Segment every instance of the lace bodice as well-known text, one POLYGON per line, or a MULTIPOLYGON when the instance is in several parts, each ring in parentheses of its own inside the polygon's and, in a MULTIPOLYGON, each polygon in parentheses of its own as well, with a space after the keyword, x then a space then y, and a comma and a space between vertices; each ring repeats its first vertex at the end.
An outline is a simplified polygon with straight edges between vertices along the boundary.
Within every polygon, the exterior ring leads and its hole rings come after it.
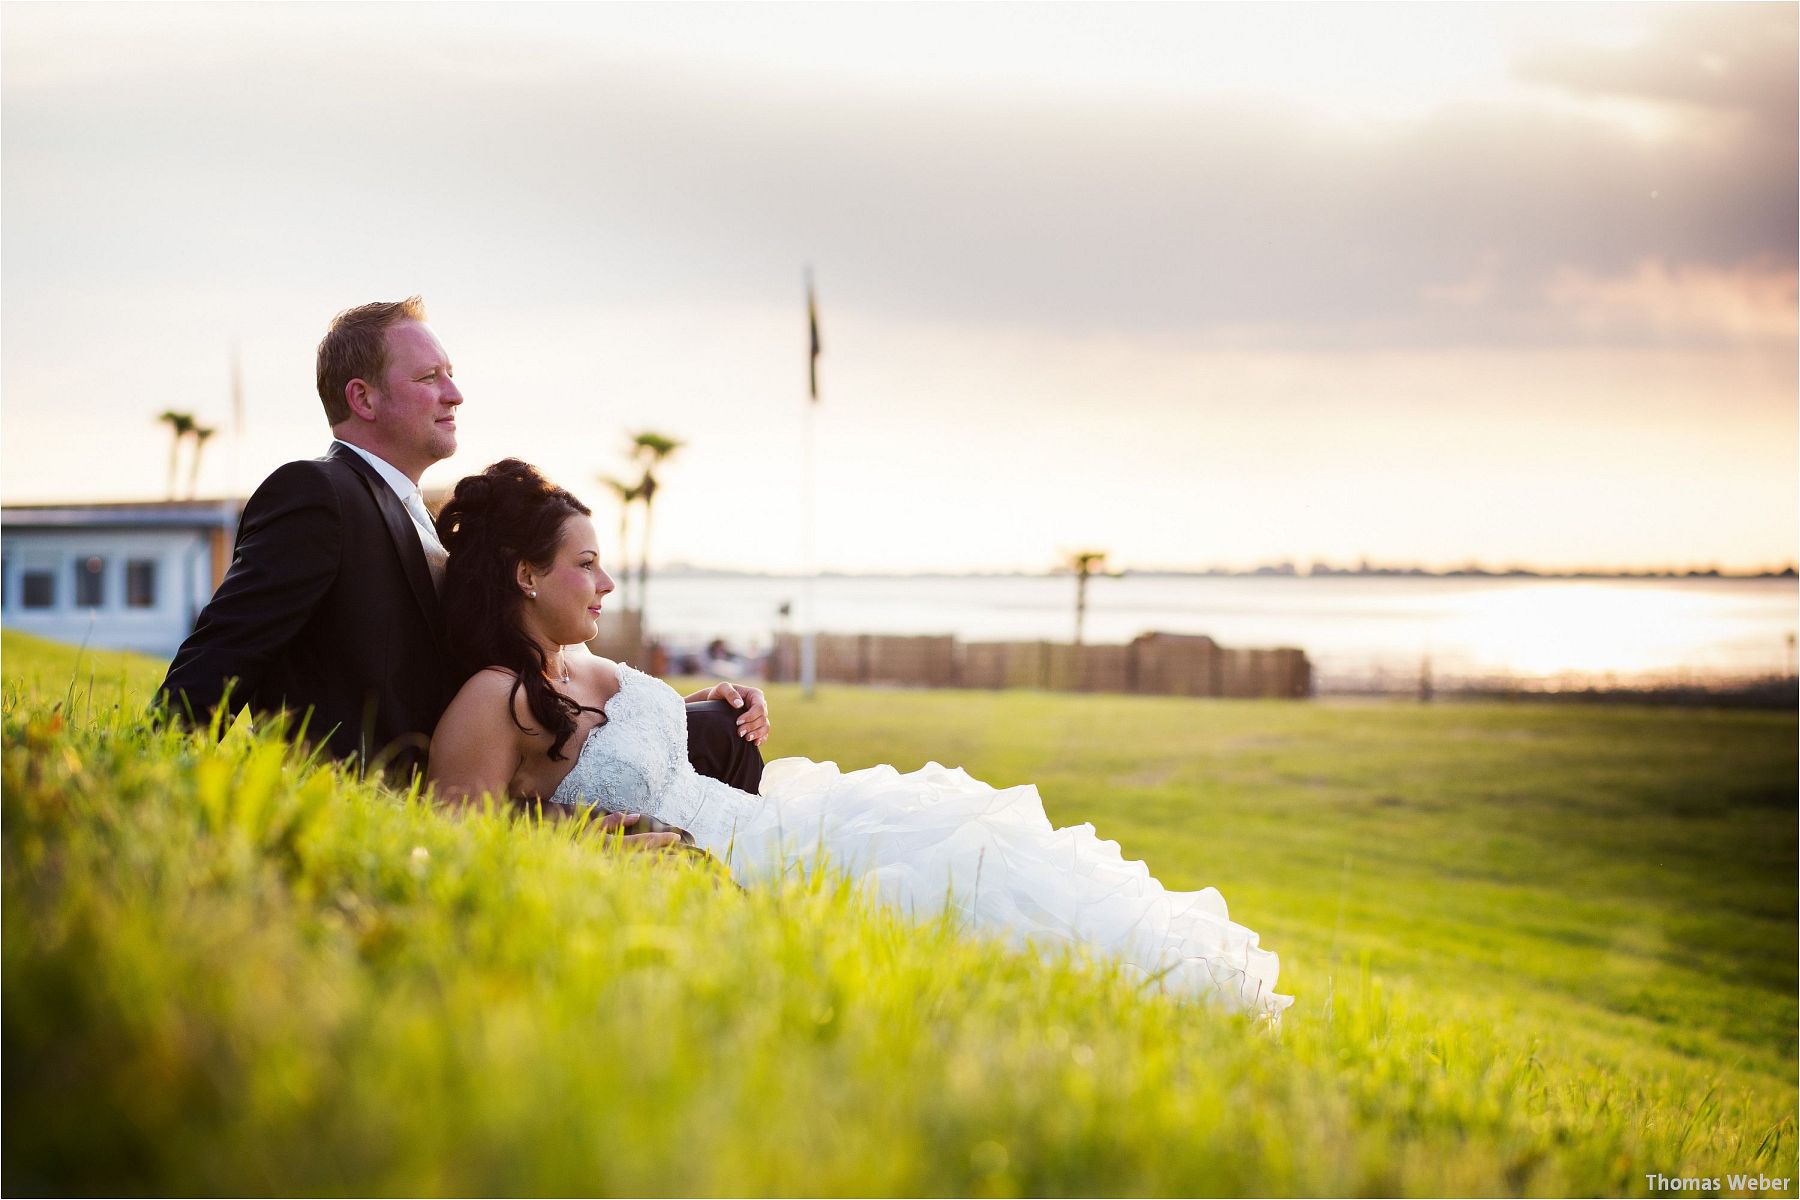
POLYGON ((621 663, 617 666, 621 686, 605 705, 606 721, 591 730, 581 748, 575 764, 550 798, 557 802, 595 806, 607 811, 642 813, 689 831, 699 846, 717 854, 729 845, 734 831, 761 809, 761 798, 695 773, 687 757, 686 707, 682 697, 662 681, 621 663))

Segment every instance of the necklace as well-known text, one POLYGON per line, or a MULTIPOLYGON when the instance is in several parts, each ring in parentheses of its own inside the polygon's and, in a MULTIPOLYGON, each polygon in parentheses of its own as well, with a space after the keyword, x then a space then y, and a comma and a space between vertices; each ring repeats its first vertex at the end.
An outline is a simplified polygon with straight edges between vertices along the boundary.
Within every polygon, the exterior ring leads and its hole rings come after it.
POLYGON ((560 675, 552 675, 546 670, 546 678, 553 682, 567 685, 571 680, 571 674, 565 657, 562 667, 562 671, 560 675))

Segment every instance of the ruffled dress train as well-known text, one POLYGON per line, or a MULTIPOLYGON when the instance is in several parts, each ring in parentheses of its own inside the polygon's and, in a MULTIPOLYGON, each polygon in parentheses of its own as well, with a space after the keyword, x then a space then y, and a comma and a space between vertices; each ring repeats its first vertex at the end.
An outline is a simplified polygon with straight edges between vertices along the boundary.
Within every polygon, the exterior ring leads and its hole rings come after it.
POLYGON ((1275 1017, 1293 1001, 1275 991, 1280 963, 1253 931, 1231 920, 1218 890, 1172 891, 1088 824, 1054 828, 1033 785, 998 788, 935 762, 905 774, 887 765, 845 772, 832 763, 785 757, 766 766, 760 797, 695 774, 686 759, 685 709, 678 694, 652 677, 621 665, 621 690, 607 703, 607 722, 592 732, 554 799, 652 815, 687 830, 746 884, 828 862, 889 904, 923 919, 951 910, 974 931, 1040 947, 1073 944, 1114 959, 1162 990, 1212 998, 1235 1008, 1275 1017))

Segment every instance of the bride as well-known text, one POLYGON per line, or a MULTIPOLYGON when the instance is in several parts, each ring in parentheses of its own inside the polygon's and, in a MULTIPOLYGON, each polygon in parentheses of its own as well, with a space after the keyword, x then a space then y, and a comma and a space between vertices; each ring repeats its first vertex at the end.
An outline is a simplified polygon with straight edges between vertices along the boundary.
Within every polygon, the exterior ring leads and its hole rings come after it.
POLYGON ((519 460, 508 459, 460 482, 438 518, 439 536, 449 552, 444 597, 451 645, 468 677, 433 734, 429 780, 440 800, 455 804, 490 796, 646 815, 677 829, 747 882, 805 868, 824 855, 887 902, 923 917, 949 907, 978 930, 1042 944, 1077 943, 1107 953, 1167 990, 1202 995, 1259 1014, 1277 1016, 1292 1000, 1275 992, 1278 957, 1259 947, 1257 933, 1231 921, 1218 891, 1171 892, 1087 824, 1053 829, 1033 785, 998 789, 934 762, 905 775, 888 765, 845 773, 833 764, 788 757, 767 765, 759 796, 696 774, 687 760, 684 699, 657 678, 587 652, 612 581, 602 567, 590 509, 519 460))

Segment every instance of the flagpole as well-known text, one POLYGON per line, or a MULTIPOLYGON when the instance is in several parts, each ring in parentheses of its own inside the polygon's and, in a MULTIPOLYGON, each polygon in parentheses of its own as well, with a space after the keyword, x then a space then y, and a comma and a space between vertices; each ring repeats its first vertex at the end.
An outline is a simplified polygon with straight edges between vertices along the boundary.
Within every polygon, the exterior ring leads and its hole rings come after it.
POLYGON ((805 620, 802 637, 800 670, 803 696, 809 699, 814 696, 816 681, 816 586, 818 574, 816 547, 816 486, 814 456, 816 415, 816 405, 808 401, 804 424, 803 474, 804 478, 804 547, 805 573, 804 600, 805 620))
POLYGON ((802 624, 800 655, 800 678, 803 698, 812 699, 816 687, 816 631, 817 625, 816 592, 818 569, 816 546, 816 472, 815 465, 816 411, 818 399, 817 366, 820 347, 812 271, 809 265, 805 271, 809 332, 809 392, 803 430, 803 546, 805 581, 803 592, 804 620, 802 624))

